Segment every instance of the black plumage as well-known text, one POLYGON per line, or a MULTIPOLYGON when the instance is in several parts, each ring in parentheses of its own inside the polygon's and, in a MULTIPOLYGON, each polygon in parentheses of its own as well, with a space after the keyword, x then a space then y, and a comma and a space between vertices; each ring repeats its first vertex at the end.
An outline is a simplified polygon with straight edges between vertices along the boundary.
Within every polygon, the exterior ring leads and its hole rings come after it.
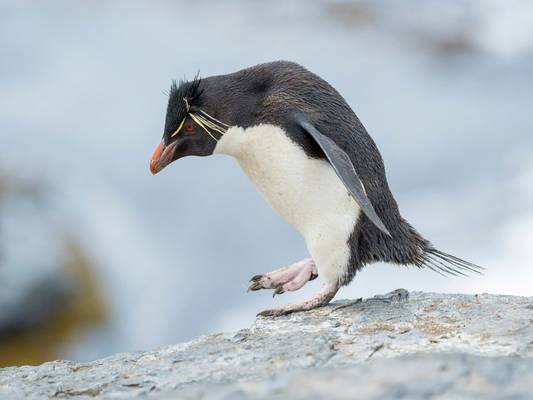
MULTIPOLYGON (((310 158, 325 158, 325 154, 309 134, 298 123, 294 116, 303 113, 322 134, 332 139, 349 157, 377 214, 389 231, 390 237, 375 226, 365 214, 361 215, 350 238, 351 256, 348 273, 339 284, 348 284, 357 271, 369 263, 382 261, 405 265, 410 264, 445 274, 477 273, 483 268, 438 250, 412 227, 401 215, 397 204, 388 186, 383 160, 375 143, 343 97, 326 81, 296 63, 280 61, 259 65, 226 75, 208 77, 201 80, 197 77, 192 82, 182 82, 179 87, 174 84, 171 88, 165 130, 165 134, 171 133, 186 113, 183 98, 189 98, 192 110, 202 110, 230 126, 239 126, 245 128, 262 123, 267 123, 282 126, 293 141, 299 145, 310 158)), ((217 142, 211 138, 203 137, 205 152, 211 154, 217 142)), ((215 138, 221 135, 214 132, 215 138)), ((176 158, 183 156, 177 153, 176 158)))

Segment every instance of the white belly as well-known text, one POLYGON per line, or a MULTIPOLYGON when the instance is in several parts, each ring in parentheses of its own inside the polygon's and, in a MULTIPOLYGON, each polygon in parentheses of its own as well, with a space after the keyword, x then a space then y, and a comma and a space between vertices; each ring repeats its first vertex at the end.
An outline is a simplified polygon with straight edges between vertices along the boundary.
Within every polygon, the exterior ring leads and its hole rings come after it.
POLYGON ((347 242, 353 230, 360 211, 359 207, 349 194, 328 161, 309 158, 300 147, 290 140, 281 127, 270 125, 260 125, 246 129, 235 127, 229 129, 216 146, 215 153, 224 153, 236 158, 244 171, 273 209, 300 232, 306 241, 309 250, 316 263, 320 274, 328 281, 332 282, 337 280, 346 273, 350 252, 347 242))

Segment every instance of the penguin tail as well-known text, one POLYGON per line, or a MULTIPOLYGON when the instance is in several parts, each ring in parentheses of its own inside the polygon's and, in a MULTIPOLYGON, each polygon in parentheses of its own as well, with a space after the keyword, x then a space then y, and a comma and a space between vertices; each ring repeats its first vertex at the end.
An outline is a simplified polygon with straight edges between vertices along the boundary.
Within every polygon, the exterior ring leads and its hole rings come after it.
POLYGON ((457 276, 461 275, 465 276, 469 276, 473 274, 477 274, 481 275, 484 268, 478 265, 474 264, 452 255, 438 250, 432 247, 430 247, 425 249, 424 253, 417 264, 418 267, 430 269, 442 275, 452 275, 457 276))

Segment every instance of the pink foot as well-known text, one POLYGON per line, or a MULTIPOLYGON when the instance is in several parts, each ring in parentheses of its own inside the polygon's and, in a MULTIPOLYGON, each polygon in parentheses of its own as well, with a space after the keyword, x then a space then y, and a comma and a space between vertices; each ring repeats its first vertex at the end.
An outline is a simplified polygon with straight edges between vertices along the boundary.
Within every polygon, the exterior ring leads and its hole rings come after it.
POLYGON ((337 284, 325 283, 322 287, 318 294, 313 297, 312 298, 302 302, 290 304, 284 306, 276 309, 266 310, 256 315, 258 316, 279 316, 289 314, 294 312, 310 310, 327 304, 332 300, 339 288, 337 284))
POLYGON ((256 291, 262 289, 275 289, 274 295, 283 293, 287 291, 294 291, 299 289, 304 286, 307 282, 313 280, 318 276, 318 272, 315 263, 310 257, 289 266, 264 274, 254 276, 250 281, 252 282, 248 290, 256 291))

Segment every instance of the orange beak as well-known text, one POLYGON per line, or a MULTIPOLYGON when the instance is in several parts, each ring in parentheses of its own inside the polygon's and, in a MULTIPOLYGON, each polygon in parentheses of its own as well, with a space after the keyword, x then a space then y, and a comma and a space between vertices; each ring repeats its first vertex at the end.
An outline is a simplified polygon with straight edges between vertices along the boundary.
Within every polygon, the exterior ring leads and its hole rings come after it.
POLYGON ((172 162, 177 143, 178 142, 174 142, 167 146, 166 147, 163 141, 161 142, 154 151, 150 161, 150 169, 151 173, 155 175, 172 162))

